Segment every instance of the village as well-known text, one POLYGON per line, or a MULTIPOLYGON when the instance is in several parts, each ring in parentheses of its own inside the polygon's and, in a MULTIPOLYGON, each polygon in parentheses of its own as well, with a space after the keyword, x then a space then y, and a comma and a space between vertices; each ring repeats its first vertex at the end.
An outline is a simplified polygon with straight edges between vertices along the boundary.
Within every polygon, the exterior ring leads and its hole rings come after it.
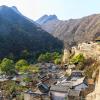
POLYGON ((100 100, 100 0, 0 0, 0 100, 100 100))
MULTIPOLYGON (((84 43, 80 44, 76 47, 72 47, 71 52, 65 48, 63 57, 62 61, 64 62, 61 64, 56 65, 56 64, 49 62, 48 64, 47 62, 43 63, 38 63, 35 65, 39 67, 38 68, 39 72, 35 72, 31 73, 28 72, 24 73, 18 73, 16 76, 12 77, 5 77, 5 75, 1 75, 0 78, 0 100, 12 100, 5 97, 5 93, 2 87, 2 83, 3 85, 8 84, 6 83, 10 81, 13 83, 18 86, 25 87, 24 91, 18 90, 17 92, 13 90, 11 98, 13 98, 13 100, 97 100, 99 99, 96 99, 100 97, 100 95, 98 95, 100 87, 98 83, 100 81, 99 76, 100 76, 99 73, 100 68, 99 67, 100 65, 96 65, 96 68, 94 69, 90 69, 93 67, 87 68, 83 68, 84 65, 87 66, 87 65, 90 66, 90 65, 94 67, 95 63, 93 62, 91 65, 91 60, 87 62, 85 62, 85 64, 83 65, 83 62, 84 58, 87 59, 93 58, 98 62, 100 59, 100 48, 98 44, 96 43, 91 42, 89 43, 84 43), (72 59, 70 63, 69 58, 74 55, 73 59, 72 59), (89 70, 91 73, 88 74, 89 70)), ((31 66, 35 67, 32 65, 31 65, 31 66)))

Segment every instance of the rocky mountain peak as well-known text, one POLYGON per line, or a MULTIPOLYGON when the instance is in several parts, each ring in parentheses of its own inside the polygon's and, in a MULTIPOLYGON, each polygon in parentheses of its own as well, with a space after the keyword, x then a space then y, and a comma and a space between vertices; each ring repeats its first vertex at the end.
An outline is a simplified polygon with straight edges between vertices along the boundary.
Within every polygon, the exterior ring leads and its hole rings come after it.
POLYGON ((5 5, 1 5, 3 6, 0 6, 0 11, 4 9, 10 8, 9 7, 5 5))
POLYGON ((3 6, 0 6, 0 10, 1 12, 5 12, 6 10, 6 12, 13 11, 17 13, 18 14, 22 15, 19 10, 18 10, 16 6, 9 7, 5 5, 1 5, 3 6))
POLYGON ((15 11, 17 13, 21 15, 21 14, 17 8, 16 6, 12 6, 11 9, 15 11))
POLYGON ((41 25, 53 20, 58 20, 57 16, 55 15, 43 15, 43 16, 39 18, 36 22, 41 25))
POLYGON ((56 15, 49 15, 48 17, 51 19, 58 19, 56 15))

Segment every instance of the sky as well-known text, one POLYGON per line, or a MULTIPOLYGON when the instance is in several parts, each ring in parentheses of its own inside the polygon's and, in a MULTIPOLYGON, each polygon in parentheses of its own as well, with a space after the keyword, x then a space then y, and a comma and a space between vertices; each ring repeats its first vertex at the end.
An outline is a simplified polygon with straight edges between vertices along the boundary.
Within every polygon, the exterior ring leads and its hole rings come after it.
POLYGON ((84 16, 88 16, 88 15, 100 13, 100 0, 0 0, 0 5, 15 6, 16 6, 21 13, 26 16, 34 20, 35 20, 44 15, 45 14, 51 15, 53 14, 57 15, 59 19, 64 20, 70 19, 73 18, 73 19, 80 18, 84 16))

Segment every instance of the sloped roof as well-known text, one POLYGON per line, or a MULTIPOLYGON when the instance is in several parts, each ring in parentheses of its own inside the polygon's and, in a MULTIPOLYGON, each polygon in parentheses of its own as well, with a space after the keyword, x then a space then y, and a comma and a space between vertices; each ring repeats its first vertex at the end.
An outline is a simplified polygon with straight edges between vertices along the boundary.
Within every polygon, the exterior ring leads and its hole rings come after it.
POLYGON ((66 86, 72 88, 73 85, 71 81, 67 81, 65 82, 56 84, 58 85, 61 86, 59 85, 66 86))
POLYGON ((80 91, 73 90, 69 90, 68 95, 71 96, 79 96, 80 95, 80 91))
POLYGON ((68 93, 68 96, 79 96, 80 95, 80 91, 71 89, 69 87, 60 85, 52 85, 50 89, 50 91, 61 92, 68 93))
POLYGON ((74 77, 69 81, 68 81, 57 83, 57 85, 61 86, 59 85, 70 87, 71 89, 72 86, 76 86, 81 84, 85 82, 84 81, 85 77, 80 78, 76 77, 74 77))
POLYGON ((77 80, 72 82, 74 87, 75 86, 76 86, 83 83, 85 78, 86 77, 81 77, 83 78, 77 79, 77 80))
POLYGON ((58 85, 51 85, 50 91, 54 91, 63 92, 68 92, 70 88, 66 86, 58 85))

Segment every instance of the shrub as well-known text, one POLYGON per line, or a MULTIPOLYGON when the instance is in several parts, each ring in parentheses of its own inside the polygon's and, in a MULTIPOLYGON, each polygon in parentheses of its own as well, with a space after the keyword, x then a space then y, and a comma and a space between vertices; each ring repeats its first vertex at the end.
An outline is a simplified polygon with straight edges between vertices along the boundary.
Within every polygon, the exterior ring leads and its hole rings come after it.
POLYGON ((60 63, 61 58, 61 54, 57 53, 59 52, 55 52, 51 53, 47 52, 43 54, 40 54, 39 58, 38 56, 38 62, 53 62, 56 63, 54 62, 60 63))
POLYGON ((72 58, 70 61, 71 64, 77 64, 81 62, 84 62, 85 59, 82 53, 79 54, 73 57, 72 58))
POLYGON ((7 75, 10 75, 15 74, 15 70, 14 61, 6 58, 4 58, 1 63, 0 66, 0 68, 1 72, 2 72, 7 75))
POLYGON ((38 73, 40 70, 41 69, 37 66, 30 66, 29 69, 30 72, 38 73))
POLYGON ((58 58, 54 60, 54 63, 58 65, 61 64, 61 60, 62 59, 58 58))
POLYGON ((17 61, 15 66, 17 71, 24 72, 28 70, 29 69, 29 65, 27 61, 23 59, 19 60, 18 63, 17 61))

